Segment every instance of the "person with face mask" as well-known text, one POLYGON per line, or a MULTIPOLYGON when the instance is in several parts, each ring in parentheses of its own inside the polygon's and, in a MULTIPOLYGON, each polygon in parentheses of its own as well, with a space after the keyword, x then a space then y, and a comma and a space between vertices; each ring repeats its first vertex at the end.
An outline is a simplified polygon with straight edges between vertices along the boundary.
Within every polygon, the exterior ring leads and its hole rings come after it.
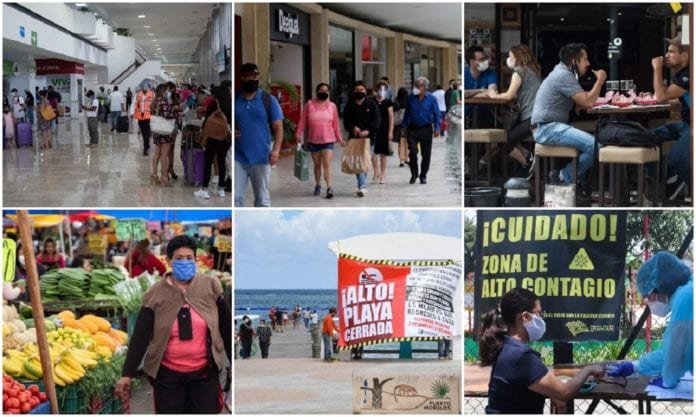
POLYGON ((235 185, 235 207, 244 207, 244 199, 248 183, 251 182, 253 190, 255 207, 271 207, 271 200, 269 188, 271 168, 278 163, 283 140, 283 114, 277 99, 259 87, 259 79, 260 73, 256 64, 252 63, 246 63, 241 65, 239 72, 240 76, 241 90, 235 96, 235 137, 234 153, 235 167, 234 177, 235 185))
POLYGON ((21 123, 25 121, 26 111, 26 103, 23 97, 20 96, 17 89, 13 88, 11 91, 11 99, 10 101, 12 105, 13 114, 15 119, 16 119, 17 123, 21 123))
MULTIPOLYGON (((569 114, 575 105, 576 111, 591 108, 599 96, 603 84, 607 76, 604 70, 591 70, 596 79, 591 91, 585 91, 581 86, 578 79, 587 75, 590 68, 586 45, 579 43, 570 43, 563 46, 559 52, 560 61, 549 75, 543 80, 535 98, 531 119, 531 129, 536 143, 576 148, 579 153, 577 165, 578 176, 582 178, 587 171, 592 167, 594 162, 595 140, 593 135, 573 127, 569 123, 569 114)), ((578 180, 572 177, 573 172, 570 161, 566 166, 559 170, 552 170, 549 174, 549 182, 570 184, 578 180)), ((579 198, 584 196, 579 193, 579 198)))
POLYGON ((296 141, 300 144, 305 144, 312 155, 314 166, 314 177, 315 181, 314 196, 319 196, 321 192, 322 167, 326 188, 326 198, 330 199, 335 195, 332 186, 332 173, 331 169, 334 145, 337 142, 345 145, 339 126, 339 117, 337 107, 329 98, 329 85, 325 83, 319 83, 316 88, 316 98, 306 102, 303 108, 301 117, 295 132, 296 141), (305 130, 308 134, 304 139, 305 130))
MULTIPOLYGON (((155 151, 152 160, 152 166, 150 180, 151 184, 166 187, 172 187, 170 180, 170 150, 174 145, 176 137, 178 133, 175 126, 171 134, 152 133, 153 142, 155 146, 155 151), (160 170, 161 176, 157 175, 158 165, 160 170)), ((159 116, 169 120, 177 120, 181 109, 167 98, 168 88, 166 84, 158 85, 150 108, 151 114, 159 116)))
POLYGON ((133 115, 138 122, 139 130, 143 139, 143 156, 148 156, 150 146, 151 128, 150 130, 151 107, 154 95, 149 82, 146 80, 140 84, 135 100, 133 115))
POLYGON ((191 413, 216 414, 221 411, 221 398, 220 373, 232 360, 232 320, 230 306, 224 299, 222 286, 217 278, 198 273, 196 261, 196 241, 186 235, 179 235, 169 241, 166 249, 167 259, 172 271, 151 286, 144 296, 133 334, 130 338, 127 355, 120 378, 115 385, 115 395, 122 396, 130 391, 131 381, 142 361, 144 372, 151 382, 156 414, 186 414, 191 413))
POLYGON ((492 366, 488 392, 487 414, 543 414, 544 410, 545 398, 550 398, 558 406, 570 400, 580 389, 588 377, 601 378, 604 374, 603 368, 597 364, 584 367, 572 378, 565 383, 554 375, 542 362, 540 354, 529 347, 527 343, 540 340, 545 333, 546 325, 542 317, 542 307, 538 298, 533 292, 520 288, 516 288, 503 295, 499 307, 487 313, 483 321, 479 344, 480 366, 492 366))
MULTIPOLYGON (((465 56, 467 65, 464 70, 464 86, 465 90, 485 90, 490 93, 497 93, 497 77, 495 71, 490 65, 490 61, 484 50, 481 46, 471 46, 466 51, 465 56)), ((480 128, 493 127, 495 114, 493 106, 487 105, 470 105, 465 105, 465 118, 468 120, 467 125, 472 124, 480 128), (478 120, 473 121, 474 113, 478 114, 478 120)), ((457 88, 453 88, 452 95, 459 95, 457 88)), ((453 101, 452 96, 450 96, 450 105, 453 101)))
MULTIPOLYGON (((369 138, 371 147, 371 155, 374 151, 374 142, 381 123, 381 119, 377 103, 373 100, 367 99, 367 88, 365 84, 361 79, 354 83, 353 88, 352 99, 346 105, 344 112, 344 127, 348 133, 350 139, 362 139, 369 138)), ((359 197, 364 197, 367 192, 367 173, 356 174, 358 191, 355 193, 359 197)))
POLYGON ((658 252, 645 262, 638 272, 636 281, 638 291, 643 297, 652 314, 663 318, 672 313, 664 333, 661 348, 643 355, 636 361, 622 361, 608 367, 608 375, 626 377, 636 373, 653 377, 651 384, 666 388, 674 388, 686 371, 693 373, 693 346, 694 342, 693 325, 694 306, 693 301, 693 271, 678 258, 669 252, 658 252))
POLYGON ((87 125, 90 141, 87 147, 93 147, 98 145, 99 138, 98 125, 98 114, 99 102, 95 95, 94 91, 90 90, 86 92, 87 105, 81 103, 81 107, 85 112, 87 120, 87 125))
POLYGON ((377 134, 375 141, 373 159, 372 159, 374 174, 373 182, 379 180, 379 184, 385 184, 386 180, 387 157, 393 154, 390 145, 393 139, 394 111, 394 104, 392 100, 388 98, 388 86, 384 81, 380 81, 375 87, 375 100, 379 109, 381 122, 377 134))
POLYGON ((435 97, 427 91, 429 86, 429 80, 425 77, 418 77, 414 83, 413 94, 409 95, 401 124, 403 136, 407 138, 409 153, 409 164, 411 175, 409 183, 414 184, 419 177, 421 184, 427 184, 427 174, 429 170, 433 137, 438 137, 441 126, 440 111, 435 97), (419 148, 422 156, 419 175, 418 162, 418 154, 419 148))
MULTIPOLYGON (((515 100, 518 108, 515 119, 506 122, 507 137, 508 141, 505 151, 509 153, 509 157, 518 162, 525 176, 532 174, 532 169, 533 154, 522 146, 522 141, 530 136, 531 118, 537 91, 541 82, 541 68, 530 48, 526 45, 520 44, 510 48, 506 62, 507 67, 513 72, 508 90, 504 93, 487 93, 488 97, 496 99, 515 100)), ((484 169, 489 156, 484 153, 479 162, 480 169, 484 169)), ((496 154, 499 148, 494 143, 492 149, 496 154)), ((491 160, 495 157, 491 155, 491 160)))

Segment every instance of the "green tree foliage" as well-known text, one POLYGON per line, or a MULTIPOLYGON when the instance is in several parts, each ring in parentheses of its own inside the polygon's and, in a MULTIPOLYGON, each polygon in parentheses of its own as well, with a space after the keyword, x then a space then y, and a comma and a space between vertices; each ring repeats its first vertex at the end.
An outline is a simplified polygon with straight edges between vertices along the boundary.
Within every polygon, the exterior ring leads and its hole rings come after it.
POLYGON ((642 251, 647 248, 653 253, 660 251, 668 251, 676 254, 693 223, 693 214, 687 210, 660 211, 654 210, 628 212, 627 221, 627 264, 635 268, 642 264, 642 251), (649 234, 648 239, 643 239, 644 218, 646 214, 649 221, 649 234))

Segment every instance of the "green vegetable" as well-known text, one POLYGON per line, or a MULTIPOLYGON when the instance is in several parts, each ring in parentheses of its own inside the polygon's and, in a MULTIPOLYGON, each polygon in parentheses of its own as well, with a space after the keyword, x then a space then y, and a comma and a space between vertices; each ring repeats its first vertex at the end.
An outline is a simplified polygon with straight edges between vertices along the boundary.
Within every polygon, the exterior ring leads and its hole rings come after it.
POLYGON ((33 318, 33 311, 32 307, 23 302, 20 301, 19 306, 19 313, 22 318, 25 319, 33 318))

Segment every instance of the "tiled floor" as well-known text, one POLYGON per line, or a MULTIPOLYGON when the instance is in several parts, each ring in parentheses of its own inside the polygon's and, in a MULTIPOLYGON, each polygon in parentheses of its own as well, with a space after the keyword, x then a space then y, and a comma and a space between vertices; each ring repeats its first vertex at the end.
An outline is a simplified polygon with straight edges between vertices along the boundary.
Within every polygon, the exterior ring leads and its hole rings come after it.
MULTIPOLYGON (((224 198, 211 195, 210 201, 193 197, 194 187, 183 184, 183 167, 180 156, 180 136, 176 143, 174 172, 179 175, 179 179, 171 189, 150 185, 149 180, 151 157, 142 156, 142 138, 136 133, 124 134, 110 133, 110 124, 99 123, 100 135, 98 147, 89 149, 86 145, 89 141, 85 119, 81 118, 59 123, 57 139, 54 133, 53 149, 39 150, 41 138, 39 133, 34 132, 34 146, 17 149, 3 149, 3 199, 5 207, 202 207, 232 207, 231 192, 224 198)), ((132 123, 131 132, 137 132, 137 123, 132 123)))
MULTIPOLYGON (((356 196, 357 186, 355 175, 341 173, 341 157, 343 150, 338 144, 335 148, 332 167, 335 195, 333 199, 324 199, 326 187, 322 178, 322 193, 320 197, 313 196, 314 183, 313 164, 310 160, 310 181, 303 182, 294 177, 294 153, 283 154, 279 163, 272 171, 270 189, 272 207, 459 207, 461 203, 461 189, 459 161, 458 155, 461 148, 446 143, 445 138, 434 138, 428 184, 409 184, 410 174, 408 166, 400 167, 397 155, 389 157, 385 184, 372 183, 372 171, 368 177, 368 189, 366 197, 361 198, 356 196)), ((253 193, 249 184, 245 197, 245 206, 253 205, 253 193)))

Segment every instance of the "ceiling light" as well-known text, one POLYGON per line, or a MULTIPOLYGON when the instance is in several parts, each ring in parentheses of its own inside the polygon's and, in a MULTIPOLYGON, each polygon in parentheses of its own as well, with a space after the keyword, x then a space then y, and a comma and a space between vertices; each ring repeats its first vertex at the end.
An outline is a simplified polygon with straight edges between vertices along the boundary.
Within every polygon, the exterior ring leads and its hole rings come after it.
POLYGON ((157 48, 158 51, 161 51, 161 48, 157 48))
POLYGON ((137 17, 140 19, 144 18, 147 16, 145 15, 138 15, 137 17))
POLYGON ((562 17, 559 19, 562 21, 566 20, 562 17))
POLYGON ((85 3, 76 3, 75 6, 78 7, 85 7, 88 5, 85 3))
POLYGON ((142 27, 146 28, 150 28, 152 26, 148 25, 146 25, 142 27))
POLYGON ((157 39, 152 39, 153 42, 157 42, 157 39))
POLYGON ((148 33, 149 36, 154 36, 154 34, 152 33, 148 33))

